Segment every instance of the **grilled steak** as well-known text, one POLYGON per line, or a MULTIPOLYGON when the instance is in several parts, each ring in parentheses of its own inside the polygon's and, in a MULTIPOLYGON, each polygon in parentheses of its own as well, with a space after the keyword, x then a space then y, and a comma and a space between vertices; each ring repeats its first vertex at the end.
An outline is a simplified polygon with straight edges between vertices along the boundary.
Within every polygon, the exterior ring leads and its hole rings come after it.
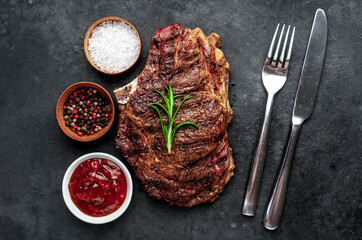
MULTIPOLYGON (((115 143, 133 169, 140 180, 147 194, 157 199, 162 199, 172 204, 183 206, 191 206, 201 203, 214 201, 223 190, 233 173, 234 165, 232 150, 228 145, 227 126, 231 119, 233 113, 228 101, 228 84, 229 66, 220 48, 220 36, 213 31, 207 38, 199 27, 193 30, 178 24, 159 29, 152 39, 148 59, 145 67, 141 74, 129 84, 114 91, 120 109, 118 130, 115 143), (162 97, 154 90, 159 90, 167 96, 165 87, 169 82, 172 86, 174 94, 182 94, 193 97, 184 102, 177 115, 174 126, 181 122, 190 121, 198 125, 199 129, 189 125, 183 126, 176 132, 172 147, 172 153, 168 153, 159 118, 156 111, 150 107, 151 103, 158 102, 164 104, 162 97)), ((168 118, 163 111, 163 123, 168 126, 168 118)), ((176 98, 175 103, 176 108, 180 102, 181 98, 176 98)))

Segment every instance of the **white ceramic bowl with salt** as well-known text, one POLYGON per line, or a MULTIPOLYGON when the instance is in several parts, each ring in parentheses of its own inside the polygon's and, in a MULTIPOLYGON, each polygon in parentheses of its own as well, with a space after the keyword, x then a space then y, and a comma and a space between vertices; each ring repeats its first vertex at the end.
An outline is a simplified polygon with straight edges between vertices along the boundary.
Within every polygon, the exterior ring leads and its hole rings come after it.
POLYGON ((106 17, 101 19, 100 19, 91 25, 86 34, 84 41, 84 48, 86 56, 91 65, 101 72, 108 74, 119 74, 124 72, 131 68, 138 60, 141 52, 141 39, 137 30, 130 22, 118 17, 106 17))

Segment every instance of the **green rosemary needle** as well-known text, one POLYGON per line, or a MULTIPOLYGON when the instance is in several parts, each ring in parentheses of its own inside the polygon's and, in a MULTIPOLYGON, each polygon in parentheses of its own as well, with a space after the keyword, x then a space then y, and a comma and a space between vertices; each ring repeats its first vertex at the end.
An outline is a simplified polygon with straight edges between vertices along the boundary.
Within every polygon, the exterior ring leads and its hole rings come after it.
POLYGON ((174 104, 174 100, 178 97, 183 97, 183 95, 173 95, 173 91, 171 86, 170 84, 167 86, 165 86, 168 93, 168 98, 159 91, 158 90, 154 90, 161 95, 164 100, 166 104, 166 107, 159 103, 153 103, 149 106, 156 110, 160 118, 161 125, 165 140, 168 151, 168 153, 171 153, 171 149, 175 133, 176 133, 177 129, 184 125, 192 125, 198 128, 198 125, 192 122, 185 122, 179 123, 174 129, 173 126, 174 121, 175 123, 175 118, 181 106, 186 100, 191 99, 191 97, 187 97, 183 99, 182 99, 175 112, 173 112, 174 104), (157 107, 159 107, 165 111, 168 117, 169 123, 167 126, 164 125, 162 120, 162 116, 159 108, 157 107))

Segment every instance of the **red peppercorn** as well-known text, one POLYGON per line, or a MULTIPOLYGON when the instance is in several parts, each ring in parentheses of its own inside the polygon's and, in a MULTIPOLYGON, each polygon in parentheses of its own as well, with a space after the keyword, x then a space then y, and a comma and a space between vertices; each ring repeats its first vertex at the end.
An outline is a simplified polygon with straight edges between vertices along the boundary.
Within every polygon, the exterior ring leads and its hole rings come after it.
POLYGON ((74 90, 68 98, 63 107, 64 111, 64 115, 68 114, 70 119, 67 126, 71 129, 78 135, 83 136, 92 134, 93 135, 97 133, 101 129, 108 125, 109 121, 112 117, 113 112, 109 110, 109 105, 108 101, 103 98, 96 89, 90 88, 81 88, 74 90), (76 123, 80 126, 75 125, 76 123))

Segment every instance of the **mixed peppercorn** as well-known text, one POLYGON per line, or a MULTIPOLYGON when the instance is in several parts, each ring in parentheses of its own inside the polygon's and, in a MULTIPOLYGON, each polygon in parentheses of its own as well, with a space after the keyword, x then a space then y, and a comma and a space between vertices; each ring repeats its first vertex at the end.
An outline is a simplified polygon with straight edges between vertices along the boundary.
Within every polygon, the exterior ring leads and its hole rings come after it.
POLYGON ((112 110, 108 100, 101 95, 95 88, 79 88, 70 95, 65 103, 63 107, 64 111, 64 117, 65 123, 69 128, 80 136, 87 135, 91 135, 100 131, 107 126, 111 118, 112 114, 112 110))

